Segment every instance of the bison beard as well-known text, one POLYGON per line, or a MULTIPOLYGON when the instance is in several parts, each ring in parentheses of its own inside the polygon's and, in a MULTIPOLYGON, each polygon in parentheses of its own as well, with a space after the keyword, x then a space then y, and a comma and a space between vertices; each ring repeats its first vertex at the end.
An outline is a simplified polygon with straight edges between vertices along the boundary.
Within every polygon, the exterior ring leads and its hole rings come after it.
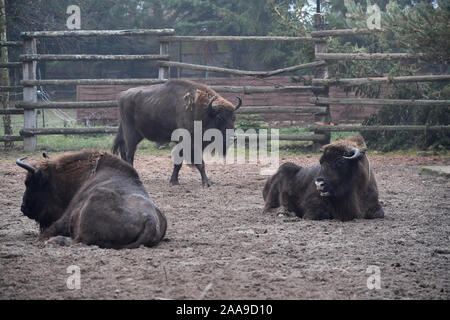
MULTIPOLYGON (((111 151, 115 154, 119 153, 122 159, 133 165, 136 147, 145 137, 149 140, 161 143, 167 143, 171 141, 171 137, 174 130, 182 128, 188 130, 192 139, 190 146, 194 147, 194 121, 201 121, 203 131, 214 128, 220 130, 225 138, 227 129, 234 129, 235 111, 241 106, 241 99, 235 106, 207 86, 190 81, 182 80, 170 80, 163 84, 144 87, 131 88, 121 93, 119 97, 119 109, 121 117, 121 123, 111 151)), ((195 164, 201 175, 203 186, 211 186, 205 172, 205 165, 203 161, 195 164)), ((170 181, 172 185, 178 184, 178 174, 183 164, 175 164, 170 181)), ((192 159, 188 159, 190 163, 194 163, 194 149, 191 150, 192 159)), ((222 150, 226 151, 227 143, 224 138, 222 150)), ((204 142, 203 149, 208 145, 204 142)))
POLYGON ((317 220, 324 219, 337 219, 343 221, 351 220, 357 218, 384 218, 384 212, 378 200, 378 191, 374 173, 365 154, 366 146, 362 136, 358 135, 343 140, 337 141, 325 146, 319 164, 312 167, 303 168, 292 163, 286 163, 280 166, 276 174, 269 178, 265 185, 263 192, 265 203, 264 212, 282 206, 300 217, 317 220))
POLYGON ((39 223, 41 231, 41 239, 60 236, 71 237, 74 241, 106 248, 135 248, 141 245, 148 246, 154 246, 164 237, 166 229, 166 219, 163 214, 153 203, 141 182, 137 173, 129 164, 112 155, 103 152, 89 151, 83 151, 75 153, 65 154, 52 159, 44 158, 36 167, 23 162, 24 158, 17 160, 17 164, 28 171, 25 183, 26 187, 21 210, 28 217, 35 220, 39 223))

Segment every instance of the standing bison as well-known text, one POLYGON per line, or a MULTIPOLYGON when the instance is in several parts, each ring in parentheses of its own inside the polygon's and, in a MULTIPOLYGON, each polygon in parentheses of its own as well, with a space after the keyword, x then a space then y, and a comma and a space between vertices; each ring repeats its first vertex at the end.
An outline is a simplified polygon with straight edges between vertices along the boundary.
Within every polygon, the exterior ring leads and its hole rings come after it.
POLYGON ((38 221, 41 231, 41 239, 69 237, 75 241, 106 248, 135 248, 141 245, 148 246, 153 246, 159 243, 166 233, 166 218, 149 197, 134 168, 127 163, 108 153, 92 151, 83 151, 75 153, 64 154, 51 159, 47 157, 42 160, 35 166, 25 163, 23 158, 16 160, 17 164, 28 171, 25 183, 26 188, 21 209, 25 216, 38 221))
POLYGON ((366 146, 363 137, 358 135, 344 140, 336 141, 325 146, 319 164, 312 167, 303 168, 292 163, 286 163, 280 166, 276 174, 269 178, 263 190, 263 195, 265 202, 265 211, 282 206, 300 217, 317 220, 322 219, 337 219, 343 221, 351 220, 355 218, 384 218, 384 212, 378 200, 378 191, 374 173, 365 152, 366 146))
MULTIPOLYGON (((119 97, 119 107, 121 119, 119 130, 114 142, 112 153, 117 154, 119 150, 122 158, 132 165, 137 144, 145 138, 155 142, 164 143, 170 142, 172 134, 176 129, 186 129, 190 134, 192 141, 192 159, 187 159, 190 163, 194 163, 194 121, 202 121, 202 133, 209 129, 218 129, 225 138, 227 129, 234 129, 235 111, 241 106, 241 99, 235 106, 207 86, 186 80, 170 80, 163 84, 144 87, 132 88, 121 93, 119 97)), ((195 163, 196 168, 200 171, 203 186, 211 186, 206 175, 204 161, 200 163, 195 163)), ((178 174, 183 163, 175 163, 170 181, 172 185, 178 184, 178 174)), ((225 155, 228 141, 223 138, 223 150, 225 155)), ((208 143, 202 142, 202 151, 208 143)))

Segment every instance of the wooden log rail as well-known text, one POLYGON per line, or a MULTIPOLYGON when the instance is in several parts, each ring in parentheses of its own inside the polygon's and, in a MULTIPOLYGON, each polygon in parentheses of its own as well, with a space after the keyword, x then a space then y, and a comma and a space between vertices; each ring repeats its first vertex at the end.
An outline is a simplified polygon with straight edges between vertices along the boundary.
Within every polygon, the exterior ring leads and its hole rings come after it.
POLYGON ((235 112, 238 114, 273 114, 284 113, 295 114, 316 113, 323 113, 327 112, 326 107, 312 107, 306 106, 302 107, 290 106, 249 106, 240 108, 235 112))
POLYGON ((151 85, 156 84, 163 83, 167 81, 167 79, 147 79, 141 78, 143 79, 58 79, 36 80, 22 80, 21 83, 24 86, 54 85, 58 86, 79 85, 151 85))
POLYGON ((316 53, 315 57, 318 59, 327 60, 341 60, 345 61, 352 60, 382 60, 405 59, 417 59, 423 56, 423 54, 396 53, 316 53))
POLYGON ((304 92, 306 91, 319 92, 324 89, 324 87, 316 86, 285 86, 281 87, 265 86, 223 86, 213 85, 209 87, 218 92, 225 93, 237 93, 248 94, 276 92, 278 93, 287 92, 304 92))
POLYGON ((0 41, 0 47, 19 47, 23 45, 23 42, 19 41, 0 41))
POLYGON ((390 125, 368 126, 346 126, 348 125, 340 126, 327 126, 310 126, 306 128, 310 131, 313 131, 319 129, 322 131, 327 131, 331 132, 332 131, 336 132, 347 131, 347 132, 360 131, 450 131, 450 126, 440 125, 433 126, 419 125, 390 125))
MULTIPOLYGON (((20 135, 24 137, 30 136, 41 135, 80 134, 114 134, 118 132, 118 127, 92 127, 88 128, 45 128, 23 129, 20 130, 20 135)), ((324 139, 324 135, 299 135, 279 134, 279 140, 302 141, 320 141, 324 139)), ((270 133, 268 136, 268 140, 272 139, 271 138, 270 133)), ((252 135, 244 135, 242 135, 248 137, 252 135)))
POLYGON ((269 42, 277 41, 288 42, 317 41, 317 40, 311 37, 294 37, 272 36, 163 36, 159 37, 159 41, 170 42, 221 42, 234 42, 253 41, 264 42, 271 41, 269 42))
POLYGON ((22 92, 23 88, 22 86, 0 86, 0 92, 22 92))
MULTIPOLYGON (((110 100, 108 101, 76 102, 28 102, 20 101, 16 103, 16 108, 27 110, 38 109, 84 109, 107 108, 112 108, 117 107, 117 100, 110 100)), ((305 106, 301 107, 295 106, 249 106, 241 108, 236 112, 239 114, 264 114, 287 113, 299 114, 310 113, 321 113, 326 112, 326 107, 305 106)), ((20 110, 15 110, 22 114, 24 112, 20 110)))
POLYGON ((312 85, 326 85, 349 86, 354 86, 370 84, 392 83, 409 82, 417 82, 446 81, 450 80, 450 74, 445 75, 428 75, 410 76, 388 77, 373 77, 359 78, 321 79, 312 79, 312 85))
POLYGON ((84 30, 62 31, 46 31, 24 32, 21 33, 21 37, 26 39, 29 38, 44 38, 67 37, 97 37, 120 36, 129 36, 148 35, 163 36, 175 34, 175 29, 130 29, 128 30, 84 30))
POLYGON ((110 108, 117 107, 117 100, 110 100, 108 101, 102 101, 80 102, 32 102, 20 101, 16 103, 16 108, 21 108, 25 110, 42 109, 85 109, 106 108, 110 108))
POLYGON ((11 115, 23 115, 23 110, 17 109, 0 109, 0 115, 6 115, 4 114, 11 115))
POLYGON ((31 128, 25 128, 20 130, 20 135, 26 137, 28 136, 45 135, 72 134, 112 134, 117 133, 119 127, 92 127, 88 128, 31 128))
POLYGON ((194 70, 214 72, 231 74, 244 76, 248 76, 267 77, 287 72, 310 68, 313 68, 325 65, 327 63, 324 61, 317 61, 309 63, 293 66, 286 68, 269 71, 249 71, 233 69, 210 66, 199 65, 186 63, 168 61, 161 61, 158 65, 169 67, 175 67, 194 70))
POLYGON ((0 136, 0 142, 8 142, 19 141, 23 141, 23 137, 21 136, 8 135, 4 136, 0 136))
POLYGON ((385 31, 382 29, 369 29, 357 28, 354 28, 350 29, 346 29, 326 30, 312 31, 311 33, 311 37, 315 38, 333 36, 341 36, 358 35, 362 35, 379 33, 385 31))
POLYGON ((25 54, 20 56, 20 60, 24 62, 31 61, 82 61, 93 60, 122 61, 150 60, 169 60, 170 56, 168 55, 100 55, 78 54, 25 54))
POLYGON ((22 68, 22 63, 20 62, 2 62, 4 63, 0 63, 0 68, 22 68))
MULTIPOLYGON (((324 140, 325 139, 325 135, 320 134, 302 135, 280 134, 278 136, 278 140, 283 141, 308 141, 319 142, 324 140)), ((237 139, 238 138, 243 137, 254 138, 258 139, 258 135, 254 134, 236 134, 237 139)), ((271 135, 267 133, 267 140, 271 140, 271 135)))
POLYGON ((450 106, 450 100, 418 100, 396 99, 377 99, 355 98, 330 98, 316 97, 312 97, 308 100, 312 103, 319 104, 333 104, 356 105, 378 105, 385 106, 383 105, 396 106, 402 106, 406 105, 413 106, 444 106, 442 107, 450 106))

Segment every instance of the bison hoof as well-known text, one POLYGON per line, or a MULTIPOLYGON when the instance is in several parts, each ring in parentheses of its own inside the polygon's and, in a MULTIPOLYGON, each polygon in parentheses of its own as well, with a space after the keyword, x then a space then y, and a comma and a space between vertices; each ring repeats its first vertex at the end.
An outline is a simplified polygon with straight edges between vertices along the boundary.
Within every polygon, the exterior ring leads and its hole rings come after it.
POLYGON ((368 215, 368 219, 375 219, 384 218, 384 210, 380 208, 381 209, 379 209, 372 213, 368 215))
POLYGON ((60 236, 57 236, 53 237, 44 242, 45 247, 46 246, 53 245, 66 246, 70 246, 72 243, 72 239, 68 237, 60 236))
POLYGON ((179 181, 177 180, 171 180, 170 183, 170 185, 175 186, 175 185, 179 185, 179 181))
POLYGON ((212 182, 208 180, 204 181, 202 181, 202 186, 205 187, 210 187, 212 184, 212 182))

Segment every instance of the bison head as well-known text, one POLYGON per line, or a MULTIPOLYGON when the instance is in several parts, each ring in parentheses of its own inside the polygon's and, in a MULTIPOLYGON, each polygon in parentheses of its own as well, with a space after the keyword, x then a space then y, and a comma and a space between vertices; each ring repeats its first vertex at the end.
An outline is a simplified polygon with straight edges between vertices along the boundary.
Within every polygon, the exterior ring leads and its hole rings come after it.
POLYGON ((349 145, 342 144, 338 143, 325 146, 323 154, 320 159, 320 171, 315 181, 316 187, 321 197, 335 199, 341 198, 348 194, 355 185, 354 179, 357 174, 358 166, 358 162, 365 156, 365 148, 363 149, 349 145))
MULTIPOLYGON (((52 200, 53 194, 47 170, 41 168, 37 168, 29 164, 24 162, 25 158, 16 159, 16 164, 28 171, 25 182, 26 189, 22 200, 21 210, 24 215, 38 222, 42 228, 44 228, 51 224, 57 218, 49 214, 50 208, 48 204, 53 202, 52 200)), ((43 157, 47 157, 45 153, 43 157)))
POLYGON ((207 103, 205 115, 203 123, 203 128, 205 131, 209 129, 216 129, 220 131, 222 135, 223 139, 223 155, 225 155, 228 147, 232 141, 227 141, 226 137, 227 137, 226 131, 230 129, 235 130, 234 123, 236 119, 235 111, 239 109, 243 101, 237 96, 238 102, 234 107, 230 102, 223 98, 219 96, 214 95, 207 103))

